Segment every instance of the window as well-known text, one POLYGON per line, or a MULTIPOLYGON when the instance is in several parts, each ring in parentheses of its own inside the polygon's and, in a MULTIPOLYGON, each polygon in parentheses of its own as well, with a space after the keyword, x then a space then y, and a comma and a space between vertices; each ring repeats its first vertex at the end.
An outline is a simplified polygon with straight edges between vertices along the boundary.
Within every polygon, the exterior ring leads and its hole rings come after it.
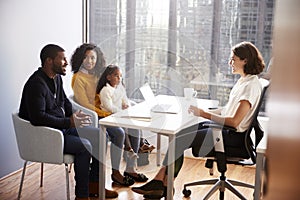
POLYGON ((198 90, 199 97, 219 99, 222 106, 226 101, 231 87, 238 78, 232 75, 228 63, 231 46, 239 42, 247 40, 255 44, 262 53, 267 64, 271 56, 271 45, 273 18, 274 0, 228 0, 224 1, 216 0, 119 0, 90 0, 89 17, 90 23, 89 40, 99 46, 103 51, 108 64, 116 64, 122 68, 128 95, 132 98, 140 98, 138 89, 144 82, 148 82, 157 94, 183 95, 183 87, 191 86, 198 90))

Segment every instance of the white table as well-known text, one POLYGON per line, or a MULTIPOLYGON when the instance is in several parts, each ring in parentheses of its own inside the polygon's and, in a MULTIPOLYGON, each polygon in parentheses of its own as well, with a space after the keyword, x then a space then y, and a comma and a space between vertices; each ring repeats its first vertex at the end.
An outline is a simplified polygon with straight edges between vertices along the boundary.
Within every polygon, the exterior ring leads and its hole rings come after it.
POLYGON ((267 129, 267 125, 266 125, 269 119, 265 117, 258 117, 258 119, 260 122, 263 128, 264 131, 265 129, 264 136, 258 145, 256 150, 257 154, 256 160, 256 164, 255 183, 254 196, 254 200, 259 200, 261 196, 262 190, 262 172, 264 172, 265 166, 265 155, 267 147, 267 135, 266 131, 267 129))
POLYGON ((178 114, 154 113, 150 111, 150 106, 151 102, 143 102, 124 110, 99 120, 100 130, 99 155, 100 159, 99 174, 99 199, 105 199, 105 178, 106 148, 106 126, 113 126, 151 131, 155 133, 164 135, 168 137, 169 144, 168 159, 168 182, 167 199, 169 200, 173 199, 173 191, 174 182, 173 184, 174 165, 173 161, 175 160, 174 151, 175 153, 175 141, 176 133, 187 127, 198 123, 204 120, 203 118, 193 116, 193 115, 188 113, 188 107, 191 105, 196 105, 199 107, 206 109, 218 106, 218 101, 216 100, 197 99, 187 100, 183 97, 168 96, 164 95, 160 95, 156 97, 157 102, 162 103, 170 103, 180 107, 178 114), (138 120, 124 117, 134 113, 140 115, 151 115, 151 120, 149 121, 138 120))

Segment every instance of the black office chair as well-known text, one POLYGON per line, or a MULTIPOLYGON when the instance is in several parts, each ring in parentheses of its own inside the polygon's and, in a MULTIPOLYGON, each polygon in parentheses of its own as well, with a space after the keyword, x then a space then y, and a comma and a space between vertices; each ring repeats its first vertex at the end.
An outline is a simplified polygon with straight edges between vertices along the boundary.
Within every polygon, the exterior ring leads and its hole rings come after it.
POLYGON ((257 118, 264 98, 266 92, 269 86, 269 81, 264 79, 260 79, 263 88, 259 103, 254 114, 251 124, 249 128, 245 134, 245 140, 244 146, 236 147, 232 147, 224 146, 221 131, 223 129, 231 130, 235 131, 237 129, 219 124, 209 123, 205 124, 213 129, 213 138, 215 143, 214 150, 204 157, 213 157, 207 159, 205 166, 211 169, 213 168, 213 163, 216 162, 218 171, 221 173, 220 177, 216 179, 205 180, 184 184, 184 188, 182 192, 185 197, 189 197, 191 195, 191 191, 186 188, 190 186, 203 185, 214 185, 204 198, 204 200, 208 199, 218 190, 220 191, 219 198, 220 200, 224 200, 224 192, 226 188, 228 189, 241 199, 246 200, 246 198, 233 186, 240 186, 250 188, 254 188, 254 185, 252 185, 238 181, 226 179, 225 173, 227 170, 226 164, 249 165, 254 165, 256 162, 256 148, 263 136, 264 132, 261 127, 257 118), (253 142, 250 134, 254 128, 255 142, 253 142))

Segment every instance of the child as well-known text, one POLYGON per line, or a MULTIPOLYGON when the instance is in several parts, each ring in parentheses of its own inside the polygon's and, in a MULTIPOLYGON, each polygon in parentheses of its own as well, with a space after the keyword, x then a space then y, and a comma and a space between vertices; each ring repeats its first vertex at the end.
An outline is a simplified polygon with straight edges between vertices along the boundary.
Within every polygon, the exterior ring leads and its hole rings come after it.
MULTIPOLYGON (((108 112, 115 113, 121 110, 129 107, 129 103, 124 86, 122 82, 122 75, 121 71, 119 67, 115 65, 109 65, 105 70, 100 78, 98 83, 96 92, 99 94, 101 103, 100 106, 101 109, 108 112)), ((144 182, 148 180, 148 179, 144 174, 140 174, 135 171, 135 165, 137 157, 137 153, 139 149, 140 137, 140 130, 129 129, 125 135, 125 150, 127 154, 127 158, 128 158, 126 167, 124 175, 128 176, 132 178, 137 182, 144 182)))
POLYGON ((128 107, 128 100, 124 86, 121 79, 122 79, 122 75, 120 70, 118 66, 113 65, 109 65, 104 72, 100 78, 97 88, 97 94, 99 90, 100 91, 100 95, 101 101, 100 108, 108 112, 115 113, 123 109, 129 108, 128 107))

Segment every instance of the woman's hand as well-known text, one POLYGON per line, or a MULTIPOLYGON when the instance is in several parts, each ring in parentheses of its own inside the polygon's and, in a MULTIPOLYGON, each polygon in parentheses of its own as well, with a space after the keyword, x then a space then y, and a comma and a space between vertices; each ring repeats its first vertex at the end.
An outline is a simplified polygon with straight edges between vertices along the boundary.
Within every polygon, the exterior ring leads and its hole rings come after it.
POLYGON ((203 115, 204 111, 204 110, 195 106, 193 106, 191 105, 188 110, 188 112, 194 114, 196 116, 202 117, 201 116, 203 115))

